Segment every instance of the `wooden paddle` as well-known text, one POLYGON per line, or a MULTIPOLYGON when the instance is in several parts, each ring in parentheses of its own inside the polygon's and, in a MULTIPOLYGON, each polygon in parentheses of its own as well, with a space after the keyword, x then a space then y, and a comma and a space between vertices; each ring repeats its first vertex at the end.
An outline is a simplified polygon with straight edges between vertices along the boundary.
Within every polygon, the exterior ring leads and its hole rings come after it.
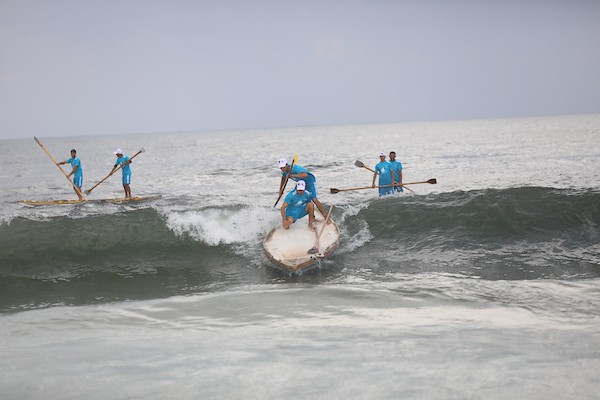
POLYGON ((287 184, 289 180, 292 173, 293 168, 296 163, 298 158, 298 154, 294 154, 293 161, 290 167, 290 169, 288 173, 285 178, 283 185, 280 188, 279 196, 276 201, 273 207, 276 207, 282 196, 285 190, 287 184))
POLYGON ((368 167, 362 162, 358 160, 356 160, 354 164, 355 166, 359 167, 364 168, 374 173, 378 174, 377 172, 372 169, 368 167))
POLYGON ((59 164, 53 157, 45 147, 39 140, 38 138, 34 136, 34 139, 45 152, 54 163, 56 165, 71 184, 79 196, 84 199, 84 202, 86 200, 80 190, 69 177, 59 164))
POLYGON ((426 184, 424 183, 433 184, 437 184, 437 179, 433 178, 426 181, 414 182, 404 183, 401 185, 400 184, 392 185, 377 186, 373 187, 372 186, 362 187, 350 188, 342 189, 330 188, 330 192, 333 194, 339 193, 340 192, 356 190, 362 190, 375 188, 379 188, 396 186, 402 186, 416 184, 426 184))
POLYGON ((320 245, 320 237, 322 234, 326 226, 330 216, 332 210, 334 206, 332 205, 331 205, 321 230, 316 236, 316 240, 315 244, 312 248, 308 250, 307 254, 313 254, 318 253, 320 245))
MULTIPOLYGON (((123 167, 125 163, 122 163, 113 171, 91 188, 83 192, 87 195, 89 195, 90 194, 92 190, 102 183, 116 172, 123 167)), ((146 151, 145 150, 144 148, 140 148, 140 150, 135 154, 131 157, 129 161, 133 160, 136 156, 146 151)))

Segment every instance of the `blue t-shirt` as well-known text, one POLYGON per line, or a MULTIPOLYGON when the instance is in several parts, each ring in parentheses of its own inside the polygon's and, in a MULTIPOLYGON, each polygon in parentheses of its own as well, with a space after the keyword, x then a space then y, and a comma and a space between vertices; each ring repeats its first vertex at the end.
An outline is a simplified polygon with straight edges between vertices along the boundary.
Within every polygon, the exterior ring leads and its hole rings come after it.
POLYGON ((285 198, 284 202, 288 204, 288 207, 301 208, 305 208, 307 204, 311 201, 312 197, 311 193, 309 191, 305 190, 302 195, 298 194, 297 190, 294 189, 288 193, 285 198))
MULTIPOLYGON (((129 160, 129 157, 123 155, 122 157, 117 158, 115 165, 116 166, 117 166, 126 162, 129 160)), ((131 164, 127 164, 122 166, 122 173, 123 175, 127 175, 131 174, 130 165, 131 164)))
POLYGON ((67 163, 68 163, 73 167, 77 166, 78 167, 74 174, 74 177, 77 178, 82 176, 82 169, 80 159, 77 157, 73 158, 69 158, 67 161, 67 163))
POLYGON ((384 162, 379 162, 375 167, 375 171, 379 173, 379 184, 380 186, 384 185, 388 185, 392 183, 391 170, 391 166, 389 162, 387 161, 382 161, 384 162))
POLYGON ((401 162, 397 161, 399 160, 389 161, 390 165, 390 170, 392 171, 395 183, 400 181, 400 172, 403 168, 401 162))
MULTIPOLYGON (((294 175, 302 173, 303 172, 307 172, 308 176, 304 178, 300 178, 294 177, 289 179, 295 180, 293 181, 303 180, 306 182, 307 186, 309 186, 315 183, 316 179, 313 174, 304 168, 298 165, 293 166, 291 174, 295 174, 294 175)), ((286 173, 287 172, 282 172, 282 177, 285 177, 286 173)))

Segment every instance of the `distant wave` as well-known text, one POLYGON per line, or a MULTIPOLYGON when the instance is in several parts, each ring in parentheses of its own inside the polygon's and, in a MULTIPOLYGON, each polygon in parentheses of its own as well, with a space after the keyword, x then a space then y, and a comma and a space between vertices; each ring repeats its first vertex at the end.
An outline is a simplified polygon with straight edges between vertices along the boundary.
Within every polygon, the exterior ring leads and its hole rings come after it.
POLYGON ((203 255, 217 254, 215 246, 197 240, 170 229, 166 218, 153 209, 149 208, 113 214, 90 216, 83 218, 57 217, 39 221, 17 218, 8 224, 0 225, 0 263, 3 267, 0 274, 23 273, 35 275, 52 269, 67 269, 71 267, 117 265, 129 264, 138 265, 159 265, 201 259, 203 255))
POLYGON ((591 191, 576 191, 534 187, 524 187, 500 190, 491 189, 466 192, 455 192, 424 196, 403 196, 378 199, 370 202, 369 206, 350 218, 349 223, 353 218, 367 221, 371 233, 375 238, 393 240, 415 247, 435 247, 439 249, 481 247, 496 247, 517 241, 542 242, 559 239, 564 246, 582 246, 600 243, 600 193, 591 191))

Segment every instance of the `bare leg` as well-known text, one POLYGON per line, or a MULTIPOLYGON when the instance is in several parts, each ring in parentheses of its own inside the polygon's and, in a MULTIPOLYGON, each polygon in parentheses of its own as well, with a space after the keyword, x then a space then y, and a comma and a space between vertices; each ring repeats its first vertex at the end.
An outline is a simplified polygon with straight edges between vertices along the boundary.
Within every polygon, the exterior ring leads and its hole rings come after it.
POLYGON ((126 198, 131 198, 131 192, 130 185, 128 184, 124 184, 123 187, 124 187, 125 195, 126 198))
POLYGON ((82 188, 79 188, 79 191, 74 188, 74 190, 78 197, 80 201, 83 201, 84 199, 82 195, 80 194, 81 190, 80 189, 82 188))
MULTIPOLYGON (((312 199, 312 200, 316 205, 319 211, 325 220, 327 218, 326 215, 327 215, 321 202, 316 198, 312 199)), ((330 224, 332 220, 328 220, 327 223, 330 224)))
POLYGON ((310 229, 314 229, 315 214, 314 213, 314 204, 311 202, 306 205, 306 210, 308 214, 309 218, 309 227, 310 229))
POLYGON ((288 229, 290 225, 294 223, 293 217, 289 216, 287 218, 288 225, 288 229))

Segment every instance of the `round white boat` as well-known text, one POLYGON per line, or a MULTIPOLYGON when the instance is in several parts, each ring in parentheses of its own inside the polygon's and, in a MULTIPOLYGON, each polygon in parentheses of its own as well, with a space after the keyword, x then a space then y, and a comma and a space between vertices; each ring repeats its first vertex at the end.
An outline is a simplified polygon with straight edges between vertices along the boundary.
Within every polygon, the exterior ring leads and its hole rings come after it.
POLYGON ((321 259, 331 256, 338 249, 340 234, 339 229, 335 223, 330 218, 330 223, 326 225, 324 230, 322 231, 324 219, 318 217, 315 222, 316 232, 308 228, 308 218, 306 217, 297 221, 287 229, 280 226, 271 230, 265 239, 263 245, 267 256, 271 262, 281 269, 292 274, 300 274, 305 271, 315 267, 321 259), (317 251, 313 254, 308 252, 315 247, 317 238, 317 233, 320 233, 319 244, 317 251))

